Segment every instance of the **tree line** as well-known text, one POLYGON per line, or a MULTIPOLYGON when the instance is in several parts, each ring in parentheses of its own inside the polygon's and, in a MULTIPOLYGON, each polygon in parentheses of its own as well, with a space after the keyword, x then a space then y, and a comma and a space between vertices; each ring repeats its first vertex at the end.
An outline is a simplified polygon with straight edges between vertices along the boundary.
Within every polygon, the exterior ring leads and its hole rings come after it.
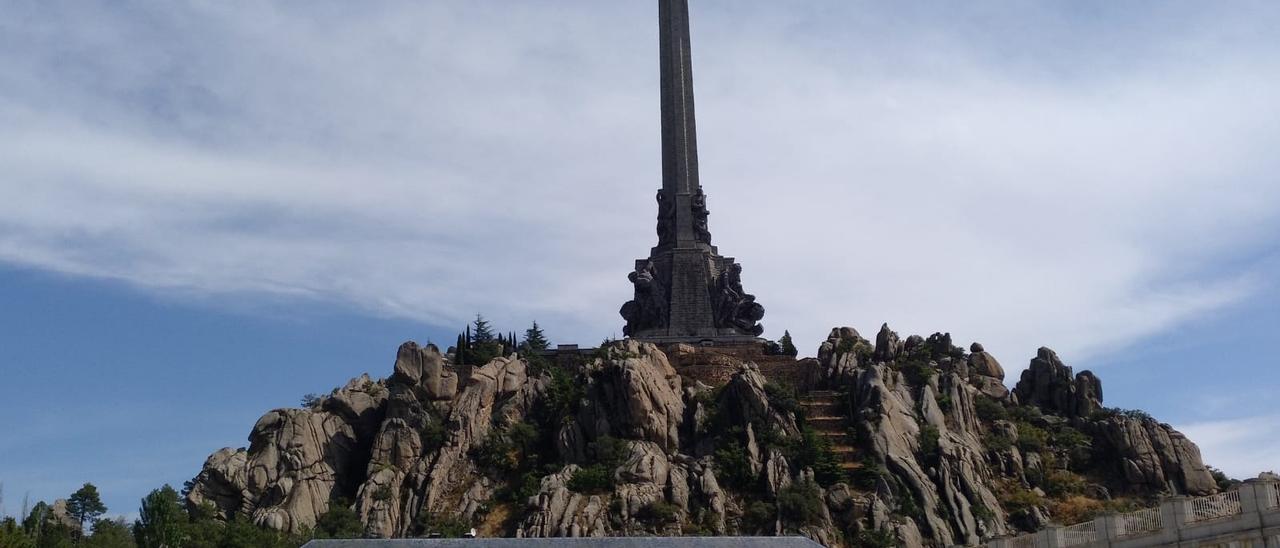
POLYGON ((495 358, 517 352, 527 355, 549 349, 549 343, 543 330, 535 320, 524 333, 523 340, 519 340, 515 332, 509 332, 504 334, 496 333, 490 322, 478 313, 475 320, 466 326, 464 330, 458 334, 453 349, 453 363, 461 365, 483 365, 495 358))
POLYGON ((104 518, 108 509, 94 484, 86 483, 67 498, 51 505, 42 501, 29 508, 24 507, 19 516, 0 517, 0 548, 237 548, 244 547, 267 548, 295 548, 314 538, 361 538, 365 528, 349 503, 339 500, 331 502, 328 510, 320 516, 315 527, 300 533, 289 534, 258 526, 244 516, 222 517, 211 504, 192 507, 185 503, 185 486, 183 494, 168 485, 152 491, 141 500, 137 519, 131 522, 122 517, 104 518))

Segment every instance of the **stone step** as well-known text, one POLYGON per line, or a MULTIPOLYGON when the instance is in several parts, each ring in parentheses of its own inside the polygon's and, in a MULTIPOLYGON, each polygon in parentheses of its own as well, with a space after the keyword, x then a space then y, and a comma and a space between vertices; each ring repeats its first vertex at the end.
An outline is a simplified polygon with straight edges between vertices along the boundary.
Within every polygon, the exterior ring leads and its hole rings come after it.
POLYGON ((844 421, 845 417, 837 415, 809 415, 804 419, 809 423, 840 423, 844 421))
POLYGON ((824 403, 801 403, 801 407, 807 412, 812 414, 816 410, 834 410, 835 414, 844 414, 845 406, 838 402, 826 402, 824 403))
POLYGON ((845 426, 841 423, 811 424, 810 422, 809 427, 820 435, 831 437, 844 436, 847 434, 845 426))

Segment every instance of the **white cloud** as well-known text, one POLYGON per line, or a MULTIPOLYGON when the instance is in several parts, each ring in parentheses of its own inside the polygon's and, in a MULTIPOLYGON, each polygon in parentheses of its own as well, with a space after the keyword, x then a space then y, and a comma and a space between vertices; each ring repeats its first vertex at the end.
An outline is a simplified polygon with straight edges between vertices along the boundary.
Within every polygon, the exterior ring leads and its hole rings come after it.
MULTIPOLYGON (((267 293, 331 300, 368 311, 455 326, 480 310, 502 325, 522 325, 535 316, 561 338, 589 343, 620 331, 619 305, 629 297, 625 274, 654 242, 652 192, 660 185, 653 6, 642 3, 418 3, 354 14, 338 5, 286 14, 281 7, 163 6, 125 14, 78 9, 44 16, 45 25, 10 30, 0 64, 0 261, 82 275, 113 278, 157 290, 213 294, 267 293)), ((854 324, 871 336, 882 320, 905 332, 952 331, 960 341, 979 339, 1016 369, 1042 345, 1055 346, 1070 362, 1116 348, 1252 294, 1265 272, 1214 268, 1213 263, 1272 245, 1280 210, 1277 56, 1218 38, 1263 23, 1196 17, 1168 34, 1130 38, 1044 13, 1021 13, 1022 25, 1039 17, 1046 33, 1081 41, 1078 48, 1053 48, 1019 32, 978 39, 929 18, 896 19, 869 7, 755 5, 738 11, 713 2, 694 15, 702 168, 718 246, 744 263, 744 282, 766 307, 770 336, 789 328, 810 349, 835 325, 854 324), (842 20, 864 33, 840 31, 842 20)))
POLYGON ((1176 428, 1199 445, 1204 461, 1222 470, 1229 476, 1239 479, 1252 478, 1265 471, 1280 471, 1280 415, 1271 414, 1249 417, 1188 423, 1176 428))

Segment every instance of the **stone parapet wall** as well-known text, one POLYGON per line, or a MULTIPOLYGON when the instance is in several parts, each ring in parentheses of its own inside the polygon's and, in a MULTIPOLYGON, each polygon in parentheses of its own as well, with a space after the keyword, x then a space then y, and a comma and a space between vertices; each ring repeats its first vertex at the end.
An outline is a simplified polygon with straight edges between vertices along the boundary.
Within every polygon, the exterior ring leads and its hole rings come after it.
POLYGON ((1125 514, 1101 516, 1092 521, 1067 527, 1052 526, 1037 533, 990 541, 984 545, 993 548, 1062 548, 1071 547, 1094 548, 1138 548, 1172 546, 1181 547, 1280 548, 1280 481, 1247 480, 1235 490, 1203 497, 1179 497, 1167 499, 1158 507, 1125 514))

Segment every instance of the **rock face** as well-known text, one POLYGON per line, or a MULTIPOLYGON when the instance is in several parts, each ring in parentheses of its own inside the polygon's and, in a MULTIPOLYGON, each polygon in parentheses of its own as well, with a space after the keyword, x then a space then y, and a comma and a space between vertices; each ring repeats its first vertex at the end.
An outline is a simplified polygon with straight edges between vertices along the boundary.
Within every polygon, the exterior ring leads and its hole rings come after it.
MULTIPOLYGON (((556 365, 509 356, 471 367, 453 365, 435 346, 402 345, 386 381, 360 376, 307 409, 279 409, 266 413, 251 430, 248 448, 215 451, 193 481, 187 503, 212 505, 222 517, 245 516, 262 525, 292 531, 310 529, 332 501, 346 501, 357 512, 369 537, 419 536, 441 531, 447 523, 479 528, 484 534, 529 537, 559 536, 801 534, 830 547, 890 543, 907 547, 973 544, 998 535, 1045 526, 1064 497, 1148 497, 1162 493, 1205 494, 1216 487, 1195 445, 1173 429, 1140 413, 1103 409, 1101 382, 1088 371, 1075 375, 1052 350, 1042 348, 1011 394, 1004 386, 1001 364, 976 342, 967 354, 945 334, 901 338, 885 324, 871 343, 851 328, 834 328, 814 359, 796 362, 799 373, 759 367, 725 353, 695 367, 725 369, 713 386, 684 377, 660 347, 632 340, 610 343, 590 359, 556 365)), ((700 353, 696 347, 674 346, 676 359, 700 353)))
POLYGON ((1036 358, 1032 359, 1028 369, 1024 371, 1014 390, 1019 402, 1025 405, 1034 405, 1044 410, 1059 413, 1069 417, 1086 417, 1102 408, 1102 391, 1100 381, 1089 371, 1082 372, 1073 378, 1071 368, 1062 362, 1053 350, 1043 347, 1038 350, 1036 358))
POLYGON ((1216 491, 1216 483, 1202 460, 1198 447, 1179 432, 1145 415, 1113 415, 1091 426, 1108 452, 1118 457, 1115 471, 1121 473, 1130 490, 1183 493, 1194 495, 1206 495, 1216 491))
POLYGON ((353 380, 320 402, 315 409, 278 409, 265 414, 252 429, 247 450, 225 448, 211 455, 194 482, 187 501, 192 504, 211 503, 224 517, 238 514, 250 516, 255 523, 283 530, 296 531, 314 524, 317 517, 327 509, 329 500, 353 489, 358 476, 349 472, 367 461, 368 445, 386 399, 387 388, 365 376, 353 380))

